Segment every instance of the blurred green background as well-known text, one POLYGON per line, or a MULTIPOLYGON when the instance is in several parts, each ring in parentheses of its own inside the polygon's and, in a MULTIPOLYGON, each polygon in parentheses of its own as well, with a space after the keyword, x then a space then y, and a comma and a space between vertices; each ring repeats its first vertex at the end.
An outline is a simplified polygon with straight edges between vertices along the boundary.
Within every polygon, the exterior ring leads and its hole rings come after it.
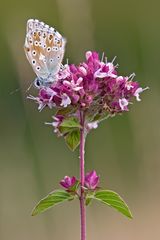
MULTIPOLYGON (((130 112, 102 123, 96 131, 92 131, 87 140, 86 153, 86 170, 96 169, 101 178, 102 186, 119 192, 129 205, 135 218, 131 221, 111 209, 97 203, 92 204, 87 210, 87 231, 88 239, 96 240, 100 239, 119 240, 141 240, 160 239, 159 216, 160 188, 159 184, 160 180, 160 106, 160 73, 159 69, 160 59, 160 2, 155 0, 150 1, 138 0, 131 1, 127 0, 112 1, 102 0, 69 0, 21 1, 17 0, 9 1, 2 0, 1 4, 0 25, 0 68, 1 72, 0 89, 1 122, 0 129, 0 240, 25 240, 32 239, 39 240, 60 239, 72 240, 79 239, 79 209, 78 202, 66 203, 36 217, 31 217, 30 213, 35 203, 49 192, 58 187, 59 180, 65 175, 78 175, 78 152, 71 153, 67 148, 63 140, 56 137, 52 128, 44 125, 44 121, 51 121, 52 110, 45 109, 40 114, 35 103, 26 99, 26 90, 35 76, 24 54, 23 47, 27 18, 37 18, 55 27, 67 38, 67 42, 65 58, 69 57, 69 63, 83 61, 86 50, 96 50, 100 52, 105 52, 111 61, 115 55, 119 57, 115 60, 120 64, 119 70, 120 74, 127 75, 135 71, 137 79, 143 87, 149 86, 150 90, 145 92, 141 95, 142 101, 131 106, 130 112), (10 95, 10 93, 19 87, 20 90, 10 95)), ((36 89, 32 89, 32 94, 36 96, 36 89)))

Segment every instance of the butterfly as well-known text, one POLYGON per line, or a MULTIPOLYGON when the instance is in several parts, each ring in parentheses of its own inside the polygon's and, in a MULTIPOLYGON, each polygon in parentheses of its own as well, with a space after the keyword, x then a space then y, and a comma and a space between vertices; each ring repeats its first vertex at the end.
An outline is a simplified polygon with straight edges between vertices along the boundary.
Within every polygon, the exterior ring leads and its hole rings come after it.
POLYGON ((37 76, 37 77, 34 81, 34 85, 38 88, 44 87, 56 81, 56 76, 60 69, 62 65, 63 56, 64 56, 66 40, 62 36, 61 34, 52 27, 51 27, 43 22, 41 22, 38 20, 29 19, 27 22, 26 34, 24 48, 25 53, 28 60, 37 76))

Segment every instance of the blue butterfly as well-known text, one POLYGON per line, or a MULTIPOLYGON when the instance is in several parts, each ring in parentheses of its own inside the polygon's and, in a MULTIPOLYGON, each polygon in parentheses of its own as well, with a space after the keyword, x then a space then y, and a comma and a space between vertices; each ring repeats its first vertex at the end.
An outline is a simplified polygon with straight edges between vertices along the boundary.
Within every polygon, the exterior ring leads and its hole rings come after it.
POLYGON ((41 88, 42 87, 47 86, 57 80, 56 76, 60 69, 61 69, 63 57, 64 56, 66 40, 61 35, 61 34, 52 27, 38 20, 29 19, 27 22, 27 26, 25 42, 24 47, 25 53, 28 60, 37 76, 37 77, 34 82, 34 83, 37 88, 41 88))

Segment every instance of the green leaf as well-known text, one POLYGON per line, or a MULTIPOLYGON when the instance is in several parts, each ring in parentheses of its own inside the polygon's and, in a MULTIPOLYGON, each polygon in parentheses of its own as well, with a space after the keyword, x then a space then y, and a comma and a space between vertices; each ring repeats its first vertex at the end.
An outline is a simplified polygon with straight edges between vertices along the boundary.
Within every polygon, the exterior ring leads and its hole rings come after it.
POLYGON ((59 129, 60 133, 64 135, 68 133, 73 130, 72 128, 59 126, 59 129))
POLYGON ((65 138, 66 143, 69 148, 73 151, 77 148, 80 142, 80 133, 79 129, 76 129, 68 133, 66 137, 65 138))
POLYGON ((111 118, 111 115, 107 113, 106 113, 102 115, 101 114, 97 114, 94 118, 93 121, 96 121, 101 122, 109 118, 110 116, 111 118))
POLYGON ((60 125, 60 126, 70 128, 81 128, 81 124, 80 126, 78 119, 73 117, 69 117, 71 118, 68 118, 64 120, 63 121, 60 125))
POLYGON ((80 184, 81 183, 77 180, 75 184, 71 187, 68 189, 72 192, 71 193, 75 194, 75 193, 78 189, 80 184))
POLYGON ((73 108, 71 106, 67 106, 69 107, 59 109, 56 113, 56 115, 63 115, 64 116, 68 114, 72 111, 73 111, 73 108))
POLYGON ((64 190, 56 190, 52 192, 51 193, 41 200, 40 201, 35 207, 32 212, 32 216, 34 216, 45 211, 50 208, 54 206, 67 200, 72 200, 75 198, 72 195, 64 190))
POLYGON ((77 106, 75 107, 69 105, 68 107, 64 108, 64 107, 59 109, 56 113, 56 115, 61 115, 65 116, 69 114, 73 113, 77 110, 77 106))
POLYGON ((108 205, 109 206, 114 208, 120 212, 124 215, 130 218, 132 218, 132 215, 127 205, 121 197, 115 192, 108 190, 100 190, 95 193, 95 195, 92 195, 93 199, 97 200, 103 203, 108 205))
POLYGON ((86 197, 86 199, 85 203, 87 207, 91 202, 93 199, 89 197, 90 198, 86 197))

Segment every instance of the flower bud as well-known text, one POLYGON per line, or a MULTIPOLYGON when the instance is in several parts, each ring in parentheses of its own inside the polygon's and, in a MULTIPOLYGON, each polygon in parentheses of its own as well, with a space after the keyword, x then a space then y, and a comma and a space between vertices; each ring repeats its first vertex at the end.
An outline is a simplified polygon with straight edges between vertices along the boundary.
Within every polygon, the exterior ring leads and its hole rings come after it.
POLYGON ((85 177, 85 187, 89 188, 87 189, 95 190, 99 183, 99 176, 97 176, 97 174, 95 170, 92 171, 87 173, 85 177))
POLYGON ((61 186, 62 186, 67 189, 68 189, 74 186, 77 181, 75 177, 73 176, 74 177, 65 176, 60 182, 61 186))

